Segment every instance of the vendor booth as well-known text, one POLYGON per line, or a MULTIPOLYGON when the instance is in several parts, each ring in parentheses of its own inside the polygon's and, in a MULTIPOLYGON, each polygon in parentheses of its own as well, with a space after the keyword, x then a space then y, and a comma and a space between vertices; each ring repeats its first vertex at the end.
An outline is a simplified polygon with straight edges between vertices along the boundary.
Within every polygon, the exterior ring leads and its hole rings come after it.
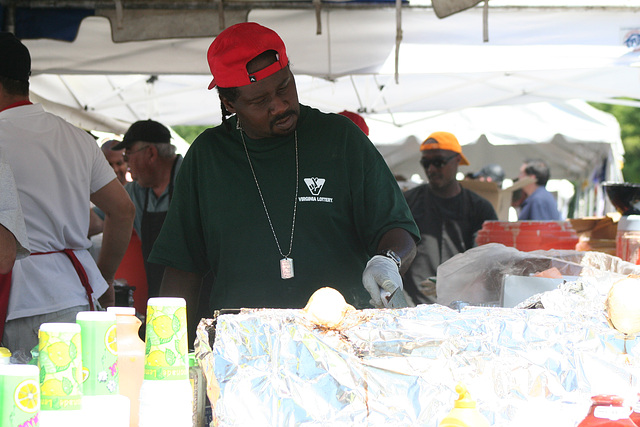
MULTIPOLYGON (((14 415, 20 409, 43 427, 66 425, 227 427, 253 425, 409 426, 443 427, 455 408, 471 409, 491 427, 579 426, 597 395, 611 421, 640 415, 640 305, 640 266, 603 252, 552 248, 530 252, 492 242, 454 256, 438 268, 438 304, 355 310, 341 296, 304 307, 222 309, 192 325, 183 298, 154 298, 146 302, 144 357, 135 312, 115 313, 103 325, 44 328, 39 336, 39 366, 0 398, 14 415), (137 359, 125 352, 119 322, 128 324, 129 345, 135 342, 137 359), (126 399, 122 383, 135 377, 140 382, 126 399), (107 387, 103 394, 90 395, 83 381, 107 387), (197 340, 190 343, 186 328, 198 325, 197 340), (638 283, 632 290, 617 285, 628 278, 638 283), (85 361, 92 361, 101 375, 93 377, 85 361)), ((395 174, 424 176, 419 164, 419 143, 433 131, 450 131, 458 137, 471 164, 460 169, 462 173, 477 171, 488 163, 499 163, 513 179, 524 159, 534 157, 549 161, 553 178, 572 180, 585 205, 577 212, 585 217, 606 212, 602 181, 622 182, 623 150, 617 120, 586 103, 590 101, 639 105, 640 90, 633 52, 640 37, 636 8, 620 2, 617 7, 519 6, 474 7, 446 19, 436 18, 431 7, 403 2, 308 2, 297 8, 286 2, 253 2, 245 8, 235 3, 221 21, 214 6, 224 9, 224 3, 191 2, 184 8, 164 2, 84 2, 74 19, 38 19, 14 7, 10 15, 2 0, 3 31, 9 23, 30 49, 33 60, 31 99, 84 129, 122 134, 134 121, 150 118, 168 125, 216 125, 221 122, 218 94, 205 89, 211 80, 204 53, 221 26, 252 20, 277 30, 286 43, 301 102, 328 112, 355 111, 367 119, 371 138, 395 174)), ((7 377, 18 371, 10 364, 0 374, 7 377)), ((579 238, 571 229, 571 244, 579 238)), ((36 3, 45 10, 49 2, 36 3)))

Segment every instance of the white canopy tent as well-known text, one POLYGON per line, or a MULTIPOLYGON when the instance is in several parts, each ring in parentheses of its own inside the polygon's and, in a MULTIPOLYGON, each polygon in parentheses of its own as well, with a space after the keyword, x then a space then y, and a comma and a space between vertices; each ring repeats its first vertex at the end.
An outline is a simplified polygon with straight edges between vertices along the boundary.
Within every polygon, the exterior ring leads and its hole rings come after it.
MULTIPOLYGON (((316 35, 316 17, 313 10, 252 10, 247 18, 275 29, 285 40, 302 101, 326 111, 350 110, 368 114, 415 112, 450 112, 472 107, 519 104, 544 101, 555 102, 572 99, 618 103, 620 97, 640 99, 639 71, 632 60, 620 59, 633 49, 626 46, 640 31, 637 9, 621 7, 602 8, 489 8, 489 43, 482 42, 482 8, 474 8, 441 20, 428 8, 402 10, 402 41, 399 51, 397 84, 395 71, 396 12, 392 9, 332 9, 321 12, 322 34, 316 35)), ((25 41, 33 56, 32 91, 42 98, 77 109, 79 114, 98 113, 127 123, 150 117, 167 124, 210 124, 219 122, 219 107, 216 94, 206 90, 209 80, 205 53, 213 37, 203 37, 118 43, 112 42, 109 20, 93 16, 84 20, 74 43, 42 39, 25 41)))
MULTIPOLYGON (((582 100, 640 105, 637 101, 620 99, 640 99, 640 75, 634 51, 640 39, 639 7, 544 7, 490 7, 488 26, 489 42, 483 43, 482 7, 476 7, 440 20, 430 8, 403 8, 400 16, 393 8, 325 8, 319 13, 321 34, 317 34, 316 14, 312 9, 290 10, 255 9, 248 14, 248 19, 273 28, 285 39, 301 102, 326 111, 356 110, 366 118, 372 130, 371 136, 395 171, 401 171, 404 163, 417 167, 415 145, 434 130, 449 130, 459 137, 476 170, 503 155, 507 176, 514 176, 521 160, 529 156, 550 159, 554 177, 586 183, 599 168, 605 168, 604 179, 622 180, 619 168, 623 155, 618 126, 613 118, 574 100, 582 100), (412 155, 396 165, 390 156, 401 146, 412 155), (397 23, 401 15, 402 42, 396 52, 397 23)), ((113 43, 110 22, 103 17, 85 18, 74 43, 46 39, 24 40, 33 56, 32 95, 47 108, 86 128, 123 133, 131 122, 149 117, 169 125, 212 124, 220 123, 220 108, 216 93, 206 89, 210 79, 205 53, 213 37, 198 37, 113 43)))
POLYGON ((602 165, 603 160, 607 160, 607 169, 601 175, 618 182, 622 179, 619 168, 624 152, 620 137, 620 127, 614 117, 590 106, 582 101, 570 101, 556 104, 543 103, 475 108, 422 120, 395 134, 389 134, 389 126, 369 119, 370 136, 386 159, 392 171, 410 177, 416 173, 424 179, 424 172, 419 164, 419 145, 432 131, 449 130, 455 133, 463 147, 463 152, 470 162, 470 166, 461 166, 460 171, 464 173, 477 171, 487 164, 496 163, 502 166, 508 178, 517 177, 522 161, 528 158, 543 158, 548 162, 554 178, 580 182, 590 179, 592 173, 602 165))

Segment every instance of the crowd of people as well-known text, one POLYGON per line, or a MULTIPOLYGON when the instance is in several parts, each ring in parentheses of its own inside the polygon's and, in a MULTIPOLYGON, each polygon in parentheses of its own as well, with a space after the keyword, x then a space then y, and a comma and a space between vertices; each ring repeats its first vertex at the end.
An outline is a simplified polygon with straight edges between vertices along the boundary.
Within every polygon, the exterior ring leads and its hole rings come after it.
MULTIPOLYGON (((498 219, 492 204, 457 181, 458 166, 470 164, 454 134, 441 131, 430 133, 417 152, 428 182, 404 191, 367 135, 369 130, 362 116, 346 111, 334 115, 300 104, 284 41, 274 31, 252 22, 233 25, 215 37, 206 55, 212 76, 209 89, 215 89, 221 105, 223 123, 203 132, 192 144, 185 158, 176 153, 168 127, 152 119, 134 122, 121 139, 99 144, 89 135, 29 101, 30 56, 26 47, 12 33, 0 33, 0 141, 2 197, 0 204, 0 333, 3 345, 14 351, 28 352, 36 343, 40 323, 74 321, 78 311, 100 309, 114 304, 113 278, 133 232, 141 239, 149 296, 176 296, 185 298, 190 326, 214 310, 246 307, 303 308, 313 291, 328 285, 338 290, 355 308, 384 307, 393 292, 403 288, 413 304, 436 302, 435 288, 431 279, 441 263, 474 246, 475 236, 484 221, 498 219), (89 254, 91 234, 104 234, 96 262, 89 254)), ((552 196, 545 188, 550 172, 542 160, 524 161, 519 177, 535 177, 535 183, 522 189, 527 196, 520 208, 522 219, 560 219, 552 196)), ((468 177, 500 184, 505 177, 500 165, 491 164, 468 177)))

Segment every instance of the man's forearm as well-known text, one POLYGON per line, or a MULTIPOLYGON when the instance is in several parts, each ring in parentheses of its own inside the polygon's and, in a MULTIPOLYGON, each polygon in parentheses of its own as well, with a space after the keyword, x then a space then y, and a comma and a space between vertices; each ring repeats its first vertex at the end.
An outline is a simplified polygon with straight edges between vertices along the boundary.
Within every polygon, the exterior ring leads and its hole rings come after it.
POLYGON ((400 228, 395 228, 386 232, 381 239, 378 246, 378 251, 381 251, 389 249, 396 253, 402 259, 400 273, 403 274, 407 271, 414 259, 417 251, 414 239, 410 233, 404 229, 400 228))
POLYGON ((113 218, 107 215, 104 221, 104 227, 102 245, 98 259, 97 264, 103 276, 108 282, 112 282, 116 271, 126 252, 131 236, 133 220, 127 217, 121 218, 113 218))
POLYGON ((100 297, 99 296, 98 300, 100 304, 103 308, 111 307, 115 305, 115 290, 113 282, 109 282, 109 287, 105 293, 100 297))
POLYGON ((159 293, 163 297, 180 297, 186 299, 187 315, 187 323, 191 325, 194 322, 200 321, 196 319, 198 307, 198 301, 200 290, 202 283, 202 276, 196 273, 189 272, 169 267, 165 267, 165 271, 159 293))
POLYGON ((0 224, 0 274, 5 274, 12 270, 16 258, 17 250, 17 242, 15 236, 6 228, 0 224))

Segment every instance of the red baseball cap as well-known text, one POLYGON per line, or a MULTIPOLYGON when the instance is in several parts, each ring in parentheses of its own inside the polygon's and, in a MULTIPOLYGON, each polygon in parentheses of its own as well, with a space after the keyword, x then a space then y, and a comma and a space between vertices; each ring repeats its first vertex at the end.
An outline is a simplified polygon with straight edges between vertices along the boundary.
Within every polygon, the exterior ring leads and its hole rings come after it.
POLYGON ((355 124, 359 126, 362 131, 368 136, 369 134, 369 128, 364 118, 358 114, 347 110, 345 110, 337 114, 339 114, 345 116, 352 120, 355 124))
POLYGON ((284 43, 277 33, 270 29, 253 22, 246 22, 233 25, 222 32, 216 37, 208 49, 207 58, 213 79, 207 89, 211 89, 217 86, 226 88, 245 86, 270 76, 288 65, 288 60, 284 43), (277 62, 255 73, 249 75, 246 68, 247 63, 264 52, 272 50, 277 53, 277 62))

